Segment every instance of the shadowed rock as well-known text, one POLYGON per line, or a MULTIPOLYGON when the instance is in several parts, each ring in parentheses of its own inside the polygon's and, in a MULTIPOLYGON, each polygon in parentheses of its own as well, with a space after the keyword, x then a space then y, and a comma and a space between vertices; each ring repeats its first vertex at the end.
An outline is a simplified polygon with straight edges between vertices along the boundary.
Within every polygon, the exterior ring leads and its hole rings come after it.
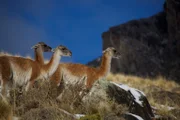
POLYGON ((90 109, 92 105, 96 105, 97 107, 101 106, 102 103, 108 105, 108 104, 110 101, 114 101, 117 105, 124 105, 128 107, 128 110, 120 115, 121 116, 113 115, 116 117, 124 117, 128 120, 134 120, 129 118, 135 117, 131 115, 132 114, 144 119, 145 120, 152 120, 153 117, 154 119, 154 115, 147 99, 143 92, 142 92, 138 90, 127 86, 122 84, 118 84, 104 80, 100 80, 96 82, 95 82, 92 88, 88 91, 86 91, 84 90, 82 86, 75 85, 69 85, 70 83, 68 85, 64 85, 66 86, 65 89, 61 95, 61 100, 59 101, 65 101, 62 99, 67 99, 66 96, 70 96, 68 94, 73 91, 75 96, 76 96, 76 100, 74 99, 71 99, 73 106, 79 106, 76 104, 79 103, 81 101, 82 106, 86 106, 87 108, 85 109, 88 109, 88 105, 90 109), (74 89, 77 88, 76 86, 78 86, 78 88, 79 89, 74 89), (79 96, 78 100, 77 96, 79 96), (79 101, 77 102, 75 101, 77 100, 79 101), (132 113, 131 114, 127 114, 130 113, 132 113), (132 117, 127 117, 130 116, 132 117))

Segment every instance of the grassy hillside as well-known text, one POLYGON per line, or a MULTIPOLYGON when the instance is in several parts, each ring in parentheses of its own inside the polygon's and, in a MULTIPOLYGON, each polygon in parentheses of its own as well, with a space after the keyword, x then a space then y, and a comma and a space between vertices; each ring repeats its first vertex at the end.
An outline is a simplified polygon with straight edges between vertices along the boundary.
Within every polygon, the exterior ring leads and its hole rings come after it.
MULTIPOLYGON (((12 106, 14 115, 20 117, 25 120, 30 120, 34 119, 41 120, 41 119, 48 120, 71 119, 75 119, 73 115, 78 113, 88 115, 90 116, 87 116, 93 119, 98 119, 107 117, 111 116, 125 113, 127 111, 127 107, 122 105, 118 105, 112 101, 107 104, 102 103, 101 106, 96 106, 96 104, 90 103, 85 106, 81 105, 81 101, 78 101, 78 96, 75 92, 76 90, 69 91, 64 100, 59 102, 56 101, 56 97, 58 96, 59 91, 54 84, 46 81, 44 83, 40 79, 36 84, 31 90, 26 93, 20 94, 18 93, 19 89, 13 90, 11 92, 11 98, 10 103, 12 106), (72 103, 76 103, 76 106, 73 106, 72 103)), ((106 79, 109 81, 113 81, 117 83, 121 83, 140 90, 145 93, 153 109, 156 114, 167 117, 180 119, 180 85, 172 80, 167 79, 162 76, 157 77, 152 79, 148 78, 144 78, 135 76, 120 74, 109 74, 106 79)), ((4 108, 3 102, 0 101, 0 110, 4 108)), ((11 54, 5 53, 0 53, 0 56, 5 54, 9 55, 11 54)), ((9 105, 8 107, 7 109, 9 109, 9 105)))
POLYGON ((158 77, 154 79, 137 77, 136 76, 132 76, 120 74, 113 75, 115 74, 109 74, 109 77, 108 75, 107 80, 113 81, 119 83, 125 84, 132 87, 136 88, 144 92, 146 95, 152 107, 155 112, 156 113, 163 116, 169 116, 173 118, 177 118, 180 119, 180 97, 180 85, 177 83, 171 80, 168 80, 161 76, 158 77))
MULTIPOLYGON (((76 90, 68 92, 70 93, 66 95, 66 99, 57 103, 56 98, 59 92, 55 84, 45 81, 46 82, 39 81, 31 90, 23 94, 19 94, 17 88, 15 91, 11 90, 11 98, 10 102, 12 105, 14 115, 20 117, 25 120, 30 120, 34 119, 39 120, 43 119, 44 120, 59 120, 64 119, 69 120, 74 119, 74 114, 82 114, 89 115, 84 118, 80 118, 90 120, 95 119, 99 120, 101 118, 112 117, 115 113, 120 115, 126 112, 127 110, 126 106, 118 105, 112 101, 109 102, 109 104, 101 104, 101 106, 97 106, 92 103, 86 106, 82 106, 80 101, 78 101, 77 93, 75 94, 76 90), (76 106, 71 106, 74 101, 76 102, 76 106), (15 97, 14 95, 15 92, 15 97)), ((180 85, 172 81, 166 79, 162 77, 159 77, 155 79, 142 78, 134 76, 130 76, 119 74, 114 75, 109 73, 107 80, 116 82, 117 83, 122 83, 127 85, 138 89, 144 92, 153 108, 154 112, 159 115, 172 118, 176 118, 180 119, 179 109, 180 107, 180 85)))

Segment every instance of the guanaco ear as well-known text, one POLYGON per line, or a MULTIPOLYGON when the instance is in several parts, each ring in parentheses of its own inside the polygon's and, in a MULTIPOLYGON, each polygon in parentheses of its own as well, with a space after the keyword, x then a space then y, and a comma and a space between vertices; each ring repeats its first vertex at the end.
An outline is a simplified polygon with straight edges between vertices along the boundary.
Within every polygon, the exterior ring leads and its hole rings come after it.
POLYGON ((105 49, 105 51, 104 49, 102 53, 104 53, 108 51, 108 49, 105 49))
POLYGON ((113 47, 109 47, 102 52, 104 53, 111 50, 112 48, 113 47))
POLYGON ((38 47, 38 44, 37 44, 33 46, 32 45, 31 49, 34 49, 38 47))
POLYGON ((38 42, 38 43, 31 47, 31 49, 36 49, 39 45, 44 44, 46 43, 43 42, 38 42))
POLYGON ((38 42, 38 43, 31 47, 31 49, 34 49, 41 45, 47 45, 43 42, 38 42))
POLYGON ((51 49, 51 52, 55 52, 55 49, 51 49))
POLYGON ((105 53, 106 51, 107 50, 103 50, 102 53, 105 53))

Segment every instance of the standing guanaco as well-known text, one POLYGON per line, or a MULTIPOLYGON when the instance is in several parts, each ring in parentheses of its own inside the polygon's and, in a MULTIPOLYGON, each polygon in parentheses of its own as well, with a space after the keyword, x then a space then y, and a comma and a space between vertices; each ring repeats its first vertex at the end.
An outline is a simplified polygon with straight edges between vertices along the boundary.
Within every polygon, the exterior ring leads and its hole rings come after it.
POLYGON ((52 52, 54 52, 49 63, 42 65, 41 65, 36 61, 26 58, 9 56, 1 56, 0 59, 0 72, 1 90, 1 94, 2 92, 3 96, 7 96, 8 90, 13 87, 20 86, 26 86, 25 88, 26 92, 29 88, 34 82, 34 80, 39 79, 46 79, 52 75, 56 70, 58 67, 61 56, 70 56, 72 55, 71 51, 64 46, 60 45, 52 52))
MULTIPOLYGON (((5 100, 1 94, 0 97, 0 120, 2 119, 3 120, 15 120, 13 116, 13 112, 11 107, 7 101, 6 102, 6 98, 5 100)), ((36 61, 40 64, 43 62, 45 61, 42 59, 36 59, 36 58, 40 58, 41 55, 43 58, 43 52, 51 52, 52 48, 43 42, 40 42, 38 43, 31 48, 34 49, 35 54, 35 61, 36 61)), ((2 54, 1 56, 3 56, 2 54)))
POLYGON ((38 62, 39 64, 43 65, 44 63, 43 51, 44 52, 51 52, 52 50, 52 48, 43 42, 39 42, 33 46, 32 49, 34 49, 34 60, 38 62))
POLYGON ((110 71, 111 65, 111 59, 114 58, 118 58, 120 57, 120 53, 114 48, 112 47, 110 47, 103 51, 103 54, 101 64, 98 68, 89 67, 85 65, 81 64, 65 63, 61 63, 55 73, 51 76, 50 80, 51 80, 55 81, 57 85, 60 85, 62 79, 64 83, 70 82, 69 83, 79 82, 80 79, 85 78, 85 82, 86 88, 91 88, 92 86, 95 81, 100 79, 106 77, 110 71))

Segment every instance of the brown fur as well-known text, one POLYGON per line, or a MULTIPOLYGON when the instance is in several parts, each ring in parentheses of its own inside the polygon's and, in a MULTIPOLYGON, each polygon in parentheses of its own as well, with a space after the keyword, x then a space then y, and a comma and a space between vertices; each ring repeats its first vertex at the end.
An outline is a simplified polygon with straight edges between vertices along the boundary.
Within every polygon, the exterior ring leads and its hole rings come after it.
POLYGON ((35 58, 35 62, 36 60, 39 64, 43 65, 44 63, 43 51, 39 49, 35 49, 34 52, 35 58))
MULTIPOLYGON (((32 72, 33 71, 31 74, 30 81, 32 81, 38 77, 40 73, 40 67, 42 67, 38 64, 39 63, 30 59, 19 57, 7 56, 4 56, 0 57, 0 70, 2 77, 1 79, 3 80, 3 88, 6 87, 4 86, 10 82, 12 85, 13 81, 12 79, 13 77, 13 71, 12 71, 10 63, 14 64, 14 63, 22 69, 20 70, 26 71, 30 68, 32 68, 32 72)), ((2 91, 3 95, 5 94, 4 92, 6 91, 2 91)))
POLYGON ((44 61, 43 52, 51 52, 52 48, 43 42, 40 42, 38 43, 31 48, 34 49, 34 53, 35 57, 34 56, 35 62, 36 60, 39 64, 44 65, 44 61))
MULTIPOLYGON (((22 84, 26 84, 24 83, 28 82, 27 87, 26 85, 26 90, 33 84, 35 79, 41 79, 45 78, 46 79, 52 75, 55 71, 57 69, 60 58, 60 55, 63 55, 64 57, 64 53, 60 51, 62 47, 58 47, 55 52, 51 58, 50 62, 48 64, 42 65, 37 62, 30 59, 20 57, 6 56, 1 56, 0 59, 0 75, 2 90, 2 94, 4 95, 8 95, 6 94, 5 94, 7 89, 6 88, 9 83, 14 84, 13 82, 14 82, 18 81, 18 83, 22 82, 22 84), (16 74, 16 72, 18 73, 17 78, 21 78, 22 75, 24 79, 25 77, 26 79, 28 81, 20 81, 19 80, 14 81, 14 71, 16 74), (17 72, 19 71, 21 71, 22 72, 17 72), (13 68, 12 66, 13 64, 13 68), (26 75, 27 73, 28 75, 26 75), (26 77, 27 76, 27 79, 26 77)), ((71 54, 67 48, 66 53, 67 54, 71 54)))
POLYGON ((86 85, 87 88, 91 88, 92 84, 97 80, 101 78, 106 77, 106 76, 109 72, 110 68, 111 58, 108 54, 109 53, 105 52, 102 57, 102 59, 101 66, 97 68, 89 67, 85 65, 81 64, 64 63, 59 64, 59 66, 55 73, 52 75, 51 80, 57 81, 56 82, 58 85, 61 81, 62 77, 63 72, 62 74, 62 69, 66 69, 69 73, 75 76, 78 76, 80 78, 84 76, 88 77, 87 78, 86 85))

